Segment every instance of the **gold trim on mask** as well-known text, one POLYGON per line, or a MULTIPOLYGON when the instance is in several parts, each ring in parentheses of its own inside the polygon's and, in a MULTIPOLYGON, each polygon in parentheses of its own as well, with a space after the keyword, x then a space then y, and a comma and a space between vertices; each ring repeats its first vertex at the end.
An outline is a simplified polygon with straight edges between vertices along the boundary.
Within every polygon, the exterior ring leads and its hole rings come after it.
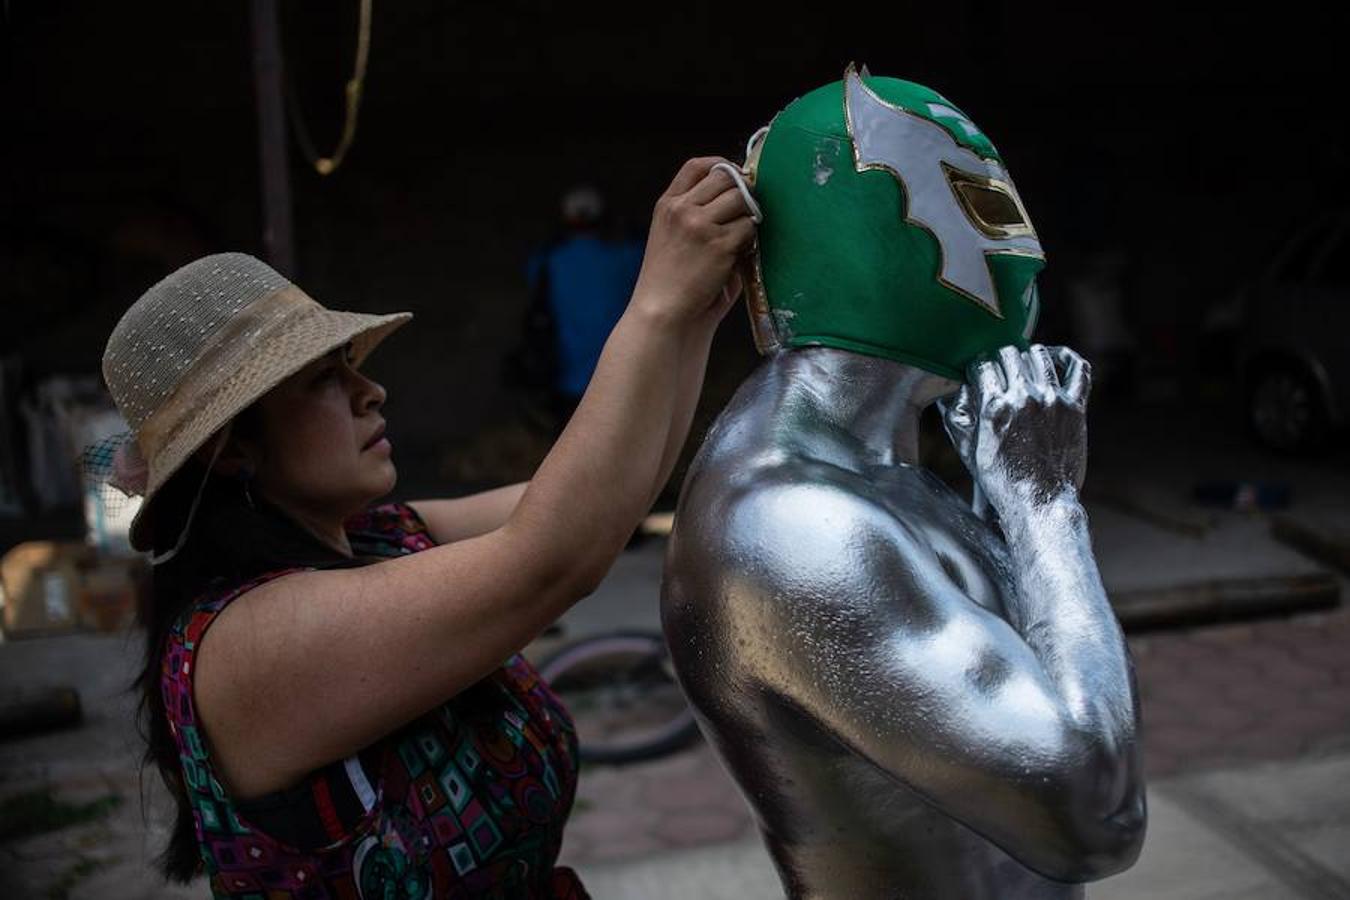
MULTIPOLYGON (((758 237, 749 252, 737 265, 742 279, 746 308, 757 352, 761 355, 768 355, 781 351, 783 344, 773 318, 764 282, 758 237)), ((750 153, 742 167, 748 186, 755 186, 758 164, 770 133, 766 131, 759 140, 752 143, 750 153)), ((772 119, 768 127, 772 128, 772 119)))
POLYGON ((782 350, 782 339, 778 332, 768 300, 764 282, 759 248, 757 240, 749 255, 738 263, 746 299, 746 308, 756 349, 760 355, 769 355, 782 350))

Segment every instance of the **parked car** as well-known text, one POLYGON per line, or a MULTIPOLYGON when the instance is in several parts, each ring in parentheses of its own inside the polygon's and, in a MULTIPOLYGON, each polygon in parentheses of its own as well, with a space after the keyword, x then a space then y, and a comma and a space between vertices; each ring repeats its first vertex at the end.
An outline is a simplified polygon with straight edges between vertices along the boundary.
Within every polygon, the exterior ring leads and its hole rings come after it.
POLYGON ((1249 429, 1260 442, 1277 451, 1293 453, 1315 449, 1346 424, 1350 397, 1350 209, 1321 216, 1300 229, 1279 249, 1261 275, 1240 292, 1235 348, 1249 429))

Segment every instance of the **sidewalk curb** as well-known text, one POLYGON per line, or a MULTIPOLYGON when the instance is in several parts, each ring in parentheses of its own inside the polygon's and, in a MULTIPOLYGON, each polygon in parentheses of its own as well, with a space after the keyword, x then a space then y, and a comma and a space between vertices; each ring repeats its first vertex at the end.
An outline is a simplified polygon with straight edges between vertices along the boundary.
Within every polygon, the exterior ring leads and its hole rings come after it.
POLYGON ((1333 608, 1340 604, 1340 581, 1329 571, 1308 574, 1270 577, 1207 580, 1167 588, 1118 591, 1110 594, 1110 601, 1123 627, 1129 632, 1158 628, 1213 624, 1277 613, 1285 614, 1333 608))
POLYGON ((1271 520, 1271 533, 1274 538, 1289 547, 1323 563, 1333 566, 1346 574, 1350 574, 1350 534, 1333 527, 1318 528, 1304 522, 1292 515, 1280 515, 1271 520))

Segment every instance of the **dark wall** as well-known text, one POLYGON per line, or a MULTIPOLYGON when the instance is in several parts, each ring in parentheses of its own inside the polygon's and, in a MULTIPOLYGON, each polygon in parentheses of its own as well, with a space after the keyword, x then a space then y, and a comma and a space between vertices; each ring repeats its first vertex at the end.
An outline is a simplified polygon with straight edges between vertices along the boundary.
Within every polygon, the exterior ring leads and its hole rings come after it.
MULTIPOLYGON (((373 366, 392 391, 388 414, 403 451, 429 458, 506 414, 498 373, 526 300, 521 268, 530 249, 550 233, 558 194, 578 178, 597 181, 636 227, 681 160, 703 152, 737 156, 745 137, 797 94, 839 76, 848 61, 930 84, 962 106, 1000 144, 1052 261, 1046 280, 1047 328, 1064 327, 1054 305, 1063 280, 1091 250, 1120 246, 1131 254, 1130 316, 1157 368, 1185 371, 1204 308, 1252 275, 1291 226, 1329 203, 1344 205, 1345 136, 1337 66, 1344 14, 1291 6, 1178 10, 1162 3, 1045 7, 983 0, 931 3, 740 6, 704 3, 632 6, 626 15, 541 3, 449 4, 430 0, 376 1, 368 84, 357 139, 344 167, 328 179, 317 177, 291 143, 299 283, 328 305, 375 311, 412 308, 420 319, 373 366)), ((0 336, 0 354, 21 353, 37 367, 93 369, 116 316, 150 283, 195 255, 229 247, 262 253, 248 3, 144 4, 9 0, 5 15, 1 287, 12 321, 0 336)), ((331 148, 341 126, 341 87, 351 68, 358 3, 284 2, 283 29, 295 105, 321 149, 331 148)), ((754 360, 738 313, 720 336, 709 403, 715 404, 754 360)))

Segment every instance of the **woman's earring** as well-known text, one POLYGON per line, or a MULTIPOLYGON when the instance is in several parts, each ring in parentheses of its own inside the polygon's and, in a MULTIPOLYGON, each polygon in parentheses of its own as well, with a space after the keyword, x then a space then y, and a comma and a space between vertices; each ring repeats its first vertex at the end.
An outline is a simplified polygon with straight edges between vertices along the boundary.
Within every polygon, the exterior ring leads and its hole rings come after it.
POLYGON ((254 472, 251 466, 243 466, 239 472, 239 477, 244 495, 246 501, 250 509, 257 510, 251 495, 250 486, 254 476, 254 472))

